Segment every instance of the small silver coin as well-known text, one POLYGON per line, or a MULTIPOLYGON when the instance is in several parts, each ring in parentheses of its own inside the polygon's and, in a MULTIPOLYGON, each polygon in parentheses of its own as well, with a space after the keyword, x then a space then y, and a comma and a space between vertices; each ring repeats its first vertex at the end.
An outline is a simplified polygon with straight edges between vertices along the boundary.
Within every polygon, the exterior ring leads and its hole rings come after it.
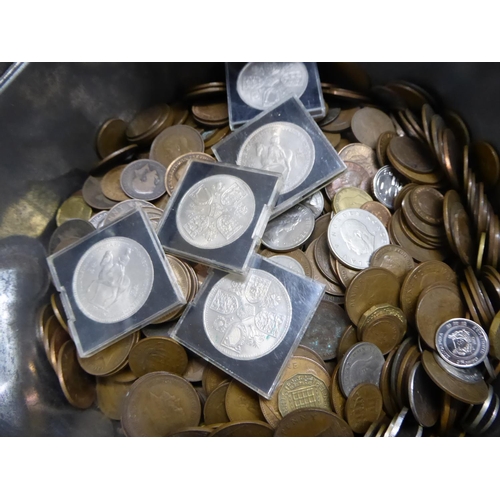
POLYGON ((436 335, 436 349, 440 356, 451 365, 462 368, 476 366, 482 362, 488 354, 489 348, 489 340, 488 336, 481 326, 471 320, 460 318, 455 318, 447 321, 438 328, 436 335))
POLYGON ((95 230, 94 226, 88 221, 80 219, 71 219, 64 222, 58 227, 56 229, 52 235, 49 242, 48 251, 49 255, 53 254, 62 242, 66 240, 71 240, 75 241, 91 233, 95 230))
POLYGON ((342 359, 339 371, 339 385, 346 399, 354 388, 363 383, 368 383, 373 384, 379 387, 381 371, 385 361, 384 357, 378 347, 371 343, 365 342, 359 342, 350 348, 346 353, 342 359))
POLYGON ((276 255, 268 258, 277 264, 293 272, 302 276, 305 276, 305 270, 297 260, 291 257, 284 255, 276 255))
POLYGON ((385 166, 380 168, 374 177, 372 183, 372 188, 375 198, 386 207, 390 209, 394 209, 394 201, 398 194, 406 183, 401 178, 391 166, 385 166))
POLYGON ((89 221, 96 229, 102 227, 107 216, 108 212, 108 210, 102 210, 90 218, 89 221))
POLYGON ((105 220, 102 227, 107 226, 121 217, 131 212, 137 208, 156 208, 153 204, 147 201, 134 199, 132 200, 126 200, 117 204, 111 209, 109 210, 105 220))
POLYGON ((158 161, 141 159, 132 162, 122 171, 120 179, 120 184, 124 192, 132 198, 149 201, 159 198, 166 192, 165 180, 166 172, 166 168, 158 161))
POLYGON ((338 213, 331 219, 327 232, 328 242, 330 249, 337 259, 347 266, 356 269, 364 269, 369 267, 370 259, 373 253, 381 247, 390 243, 389 237, 386 229, 381 221, 376 217, 365 210, 353 208, 344 210, 338 213))
POLYGON ((272 250, 281 251, 291 250, 300 246, 308 239, 315 227, 315 220, 314 215, 310 209, 300 204, 290 209, 272 220, 268 224, 262 238, 262 243, 268 248, 272 250))
POLYGON ((262 126, 249 135, 239 150, 236 161, 237 165, 250 167, 282 174, 283 182, 280 193, 285 194, 300 186, 310 173, 315 162, 315 150, 313 141, 307 132, 297 125, 287 122, 274 122, 262 126))
POLYGON ((408 388, 408 392, 410 407, 413 414, 418 423, 424 427, 432 427, 438 421, 441 411, 441 407, 442 393, 438 387, 434 384, 423 368, 421 362, 417 362, 412 369, 409 376, 408 388))
POLYGON ((476 367, 465 368, 461 367, 456 367, 450 364, 443 359, 437 352, 433 352, 434 357, 439 366, 449 374, 455 378, 462 381, 467 383, 474 384, 484 379, 483 375, 482 375, 480 370, 476 367))
POLYGON ((204 329, 210 341, 217 350, 230 358, 240 360, 251 360, 259 358, 273 351, 283 340, 289 328, 292 316, 292 304, 287 291, 278 279, 268 272, 258 269, 251 269, 246 276, 231 274, 221 279, 213 285, 204 305, 203 318, 204 329))
POLYGON ((324 209, 324 205, 325 201, 322 193, 319 191, 312 196, 302 201, 301 204, 305 206, 310 209, 313 213, 314 217, 317 218, 320 216, 324 209))
POLYGON ((254 217, 256 207, 254 194, 249 186, 242 180, 234 176, 222 174, 208 177, 196 183, 188 190, 179 203, 176 213, 176 223, 178 231, 184 240, 195 247, 205 249, 214 249, 223 247, 232 243, 242 236, 249 227, 254 217))
POLYGON ((293 62, 289 63, 277 62, 251 62, 243 67, 238 76, 236 88, 239 96, 248 106, 261 110, 265 110, 270 108, 285 98, 295 96, 300 97, 304 92, 307 87, 309 78, 306 66, 301 62, 293 62))
POLYGON ((144 304, 150 295, 154 280, 154 268, 149 254, 141 244, 129 238, 123 237, 111 237, 100 241, 88 249, 79 260, 74 272, 72 286, 74 298, 79 309, 89 318, 100 323, 113 323, 125 320, 137 312, 144 304))

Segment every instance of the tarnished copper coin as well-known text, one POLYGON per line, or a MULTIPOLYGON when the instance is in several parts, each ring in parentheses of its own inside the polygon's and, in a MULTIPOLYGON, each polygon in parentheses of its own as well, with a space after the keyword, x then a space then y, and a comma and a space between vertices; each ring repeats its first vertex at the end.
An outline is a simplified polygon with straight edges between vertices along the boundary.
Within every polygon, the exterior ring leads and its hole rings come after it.
POLYGON ((225 382, 230 380, 229 376, 221 370, 211 364, 208 364, 205 369, 203 373, 202 380, 202 386, 207 396, 208 396, 220 385, 225 382))
POLYGON ((123 402, 132 385, 134 380, 127 382, 119 382, 112 376, 110 377, 98 377, 96 386, 97 404, 100 410, 109 418, 113 420, 120 420, 122 415, 121 410, 123 402))
POLYGON ((89 176, 85 182, 82 188, 82 195, 86 203, 94 209, 99 210, 107 210, 113 207, 117 203, 104 195, 101 184, 102 178, 95 177, 89 176))
POLYGON ((229 383, 223 383, 218 387, 208 396, 203 409, 203 417, 205 425, 224 423, 229 421, 225 406, 225 401, 227 390, 229 386, 229 383))
POLYGON ((89 408, 94 403, 96 392, 95 383, 95 379, 84 371, 80 366, 77 359, 77 354, 75 345, 72 340, 68 340, 60 349, 58 358, 56 371, 61 387, 66 398, 70 404, 78 408, 83 409, 89 408))
POLYGON ((248 421, 253 420, 260 421, 264 421, 265 419, 260 407, 259 400, 259 396, 253 391, 234 379, 229 385, 225 397, 225 407, 227 415, 230 421, 248 421))
POLYGON ((490 326, 488 334, 490 345, 490 354, 496 358, 500 360, 500 311, 495 316, 490 326))
POLYGON ((369 212, 379 219, 384 225, 387 228, 390 220, 392 216, 388 208, 384 206, 384 205, 377 201, 369 201, 364 203, 360 208, 369 212))
POLYGON ((367 171, 370 176, 374 176, 379 167, 376 156, 375 151, 367 145, 359 143, 352 143, 345 146, 339 153, 340 158, 345 162, 347 161, 357 163, 367 171))
POLYGON ((400 164, 404 167, 418 173, 424 174, 433 172, 436 167, 435 163, 428 149, 421 143, 409 137, 401 137, 397 136, 392 138, 387 149, 387 154, 393 165, 397 168, 397 165, 400 164))
POLYGON ((264 422, 254 421, 242 421, 238 422, 231 422, 220 426, 211 432, 210 437, 253 437, 251 438, 260 437, 272 437, 274 432, 273 428, 268 424, 264 422))
POLYGON ((67 331, 69 331, 67 323, 67 319, 66 314, 63 307, 59 293, 53 293, 50 300, 53 311, 58 321, 63 328, 67 331))
POLYGON ((127 139, 131 142, 141 141, 148 137, 153 132, 162 126, 168 117, 171 108, 166 104, 162 103, 140 111, 134 117, 129 123, 125 131, 127 139))
POLYGON ((482 180, 489 186, 494 186, 498 181, 500 177, 500 160, 498 154, 492 145, 483 141, 479 141, 471 144, 471 149, 473 160, 473 164, 479 172, 482 180))
POLYGON ((392 138, 397 136, 396 132, 388 131, 383 133, 378 137, 376 146, 375 148, 378 161, 381 166, 387 165, 388 163, 387 148, 392 138))
POLYGON ((339 375, 340 363, 338 363, 334 369, 332 376, 331 391, 331 396, 333 407, 335 412, 339 417, 344 418, 345 414, 345 407, 346 399, 340 387, 339 382, 339 375))
POLYGON ((186 172, 187 167, 192 161, 215 162, 214 158, 204 153, 197 152, 193 153, 189 153, 183 154, 172 161, 172 163, 168 166, 165 181, 166 189, 171 197, 177 185, 183 178, 186 172))
POLYGON ((161 372, 149 373, 137 379, 131 387, 123 403, 121 420, 125 435, 133 437, 160 437, 169 435, 187 427, 198 426, 201 415, 201 406, 199 397, 192 385, 181 377, 171 373, 161 372))
POLYGON ((345 411, 347 421, 352 430, 358 434, 364 434, 373 422, 379 418, 382 411, 382 396, 378 386, 371 384, 360 384, 352 390, 346 402, 345 411))
POLYGON ((209 102, 211 103, 195 104, 191 107, 191 111, 195 120, 202 124, 219 126, 227 124, 228 118, 228 109, 227 102, 209 102))
POLYGON ((370 267, 379 267, 384 268, 392 272, 398 279, 401 285, 402 284, 406 276, 414 267, 414 262, 411 256, 402 248, 396 245, 387 245, 380 248, 373 253, 370 262, 370 267))
POLYGON ((354 108, 341 110, 337 117, 332 121, 325 125, 321 126, 322 130, 328 132, 341 132, 350 128, 351 124, 352 118, 356 112, 361 108, 356 107, 354 108))
POLYGON ((376 173, 376 169, 369 169, 352 161, 345 160, 344 163, 347 169, 337 176, 335 178, 331 183, 326 186, 325 192, 329 200, 333 200, 338 191, 346 187, 356 187, 366 192, 370 190, 373 177, 376 173))
POLYGON ((114 168, 105 174, 101 181, 101 185, 103 193, 106 197, 114 201, 125 201, 131 198, 123 191, 120 182, 121 175, 127 166, 125 163, 125 165, 121 165, 114 168))
POLYGON ((333 413, 326 410, 306 408, 296 410, 290 413, 280 421, 274 435, 276 437, 353 437, 352 430, 346 422, 333 413))
POLYGON ((129 360, 130 367, 136 376, 140 377, 148 373, 160 371, 183 375, 188 365, 188 358, 185 349, 173 339, 160 337, 151 337, 140 340, 130 351, 129 360))
POLYGON ((126 134, 125 136, 125 131, 128 125, 124 120, 117 118, 111 118, 102 125, 98 132, 96 140, 96 147, 98 154, 101 158, 104 158, 128 145, 126 134))

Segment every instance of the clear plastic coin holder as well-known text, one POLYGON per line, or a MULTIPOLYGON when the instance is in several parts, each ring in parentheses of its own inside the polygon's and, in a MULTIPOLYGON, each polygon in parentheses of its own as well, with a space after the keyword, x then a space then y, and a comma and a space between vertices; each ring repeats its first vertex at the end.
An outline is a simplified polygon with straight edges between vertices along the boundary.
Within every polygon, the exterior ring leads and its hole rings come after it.
POLYGON ((337 175, 344 171, 346 167, 315 121, 308 113, 298 98, 292 97, 280 103, 275 107, 262 113, 212 147, 216 158, 221 161, 238 165, 281 174, 283 178, 283 183, 271 219, 307 198, 328 184, 337 175))
POLYGON ((324 286, 311 279, 300 276, 258 255, 254 255, 249 272, 244 276, 233 273, 229 274, 216 270, 207 278, 193 302, 188 305, 176 328, 174 338, 186 347, 266 398, 271 397, 283 370, 306 330, 323 296, 324 286))
POLYGON ((192 161, 188 167, 184 177, 176 189, 166 208, 157 230, 160 241, 166 252, 193 261, 230 272, 245 273, 256 246, 260 244, 261 238, 275 204, 282 181, 280 175, 247 168, 241 168, 231 165, 210 162, 192 161))
POLYGON ((226 80, 230 128, 233 130, 252 119, 260 113, 273 107, 279 102, 293 96, 299 98, 310 115, 315 118, 324 118, 326 111, 317 64, 312 62, 271 63, 234 63, 226 63, 226 80))
POLYGON ((186 302, 153 229, 147 217, 141 209, 135 209, 104 228, 95 231, 71 245, 47 258, 53 282, 60 295, 68 320, 70 334, 76 345, 78 353, 82 358, 90 356, 186 302))

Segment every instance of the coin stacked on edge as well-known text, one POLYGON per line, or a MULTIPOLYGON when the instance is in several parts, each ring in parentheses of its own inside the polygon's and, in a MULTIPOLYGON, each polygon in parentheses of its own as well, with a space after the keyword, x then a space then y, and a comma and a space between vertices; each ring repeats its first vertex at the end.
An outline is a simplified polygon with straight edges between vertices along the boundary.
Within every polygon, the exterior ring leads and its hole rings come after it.
MULTIPOLYGON (((57 294, 39 311, 38 334, 68 402, 79 408, 88 408, 95 403, 108 418, 119 420, 126 436, 353 436, 492 435, 500 433, 499 392, 492 384, 500 370, 500 275, 497 270, 500 246, 500 222, 487 196, 493 197, 500 178, 500 161, 494 147, 483 141, 472 142, 468 128, 457 113, 440 108, 438 101, 426 90, 411 82, 397 81, 375 87, 360 69, 343 62, 323 67, 323 93, 328 113, 317 123, 347 168, 325 188, 268 223, 259 252, 279 265, 324 284, 326 293, 299 345, 283 371, 271 399, 265 399, 170 338, 184 307, 174 311, 89 358, 79 358, 69 334, 65 314, 57 294)), ((230 133, 225 82, 208 82, 188 89, 181 103, 159 104, 140 112, 129 122, 113 117, 98 130, 96 148, 100 159, 81 189, 63 202, 55 218, 58 226, 48 246, 51 254, 140 205, 155 227, 191 159, 214 160, 211 147, 230 133)), ((194 298, 210 268, 165 255, 188 302, 194 298)))

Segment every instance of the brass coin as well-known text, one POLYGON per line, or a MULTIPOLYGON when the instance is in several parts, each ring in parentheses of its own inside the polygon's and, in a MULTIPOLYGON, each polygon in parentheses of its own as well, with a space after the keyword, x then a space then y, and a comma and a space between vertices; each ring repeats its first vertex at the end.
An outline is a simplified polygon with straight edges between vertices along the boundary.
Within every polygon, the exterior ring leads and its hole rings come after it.
POLYGON ((192 161, 215 162, 214 158, 204 153, 194 153, 190 152, 182 155, 172 161, 172 163, 168 166, 165 181, 165 185, 168 193, 171 197, 176 187, 183 178, 189 165, 192 161))
POLYGON ((186 428, 169 435, 169 437, 208 437, 212 433, 212 429, 207 427, 192 427, 190 428, 186 428))
POLYGON ((392 394, 390 384, 390 376, 392 367, 392 363, 397 350, 395 347, 388 355, 382 368, 380 380, 380 390, 382 395, 383 401, 383 408, 386 413, 391 417, 395 415, 398 411, 397 405, 392 394))
POLYGON ((108 198, 103 194, 101 185, 102 179, 97 177, 89 176, 85 182, 82 188, 82 195, 86 203, 94 209, 99 210, 108 210, 114 206, 116 202, 108 198))
POLYGON ((102 125, 98 132, 96 140, 96 150, 101 159, 106 157, 118 150, 122 149, 128 145, 127 138, 125 134, 125 131, 127 127, 127 123, 123 120, 118 118, 111 118, 102 125))
POLYGON ((226 95, 226 85, 224 84, 222 85, 202 88, 185 94, 184 98, 187 100, 198 100, 198 101, 202 98, 210 99, 211 98, 224 98, 226 95))
POLYGON ((330 376, 326 370, 319 364, 307 358, 293 356, 289 361, 281 375, 272 397, 268 400, 260 396, 259 399, 260 407, 265 419, 274 429, 282 418, 279 409, 279 392, 284 383, 295 375, 300 374, 309 374, 313 375, 319 379, 330 389, 330 376))
POLYGON ((468 310, 471 315, 472 319, 477 323, 481 325, 482 322, 478 312, 467 287, 464 282, 460 282, 460 288, 464 297, 468 310))
POLYGON ((483 380, 473 383, 468 383, 461 381, 447 373, 444 369, 439 366, 432 353, 425 350, 422 354, 422 363, 426 372, 436 385, 453 398, 466 403, 475 405, 484 403, 488 396, 488 386, 483 380))
POLYGON ((226 123, 228 119, 228 109, 227 102, 209 102, 211 103, 195 104, 191 107, 191 111, 195 120, 202 124, 207 124, 209 125, 214 122, 218 123, 223 121, 222 125, 226 123))
POLYGON ((440 325, 449 320, 449 319, 462 317, 465 311, 457 285, 449 283, 434 283, 422 291, 418 299, 415 317, 416 324, 420 335, 427 345, 433 349, 436 349, 435 342, 436 333, 440 325))
POLYGON ((436 167, 434 160, 425 145, 409 137, 401 137, 397 136, 392 138, 387 149, 387 154, 392 164, 397 168, 397 165, 400 164, 405 168, 417 173, 424 174, 432 173, 436 167))
POLYGON ((204 142, 205 152, 208 153, 207 149, 211 148, 213 146, 219 142, 231 132, 230 128, 231 127, 227 126, 217 130, 217 131, 206 140, 204 142))
POLYGON ((246 422, 231 422, 220 426, 211 433, 209 437, 250 437, 254 438, 259 437, 272 437, 274 432, 272 427, 268 424, 264 422, 252 421, 246 422))
POLYGON ((379 135, 375 149, 376 151, 377 159, 380 165, 384 166, 388 164, 387 148, 392 138, 397 136, 397 132, 387 131, 379 135))
POLYGON ((413 130, 417 135, 420 140, 425 143, 426 141, 426 137, 425 133, 423 129, 423 124, 419 120, 419 118, 408 108, 403 111, 406 120, 408 124, 413 130))
POLYGON ((402 201, 406 196, 409 192, 416 188, 418 185, 414 183, 408 183, 403 186, 403 187, 399 192, 394 200, 394 210, 400 209, 401 207, 402 201))
POLYGON ((439 225, 443 223, 443 205, 444 197, 440 192, 433 188, 426 186, 419 186, 412 189, 408 197, 411 207, 419 219, 428 224, 433 225, 439 225))
POLYGON ((56 216, 56 223, 58 227, 64 222, 71 219, 79 219, 88 220, 93 216, 92 208, 84 201, 82 194, 75 194, 63 202, 63 203, 58 210, 56 216))
POLYGON ((352 132, 358 141, 374 149, 376 148, 378 140, 381 134, 388 132, 395 133, 395 128, 390 118, 383 112, 375 108, 365 107, 356 112, 352 118, 351 124, 352 132))
POLYGON ((428 145, 432 150, 433 146, 431 132, 431 120, 435 113, 430 105, 426 103, 422 106, 421 110, 422 126, 426 139, 428 145))
POLYGON ((211 364, 208 364, 205 369, 203 373, 202 380, 202 386, 207 396, 208 396, 220 385, 225 382, 230 380, 230 377, 219 369, 211 364))
POLYGON ((60 351, 62 347, 70 338, 69 334, 65 330, 61 328, 55 328, 49 340, 49 360, 51 364, 55 371, 57 371, 57 363, 59 356, 60 351))
POLYGON ((333 206, 335 213, 337 213, 343 210, 351 208, 359 208, 365 203, 373 200, 371 196, 367 192, 355 187, 344 187, 337 192, 334 197, 333 202, 333 206))
POLYGON ((306 250, 305 254, 308 259, 311 266, 312 272, 312 278, 320 283, 325 285, 325 293, 329 295, 340 296, 340 297, 344 296, 344 292, 341 286, 334 283, 326 278, 321 272, 316 264, 314 257, 314 246, 316 245, 316 241, 313 241, 306 250))
POLYGON ((198 426, 201 415, 201 407, 200 400, 194 388, 180 376, 165 372, 156 372, 146 374, 134 382, 123 402, 121 423, 126 435, 134 437, 160 437, 169 435, 187 427, 198 426))
POLYGON ((324 135, 328 141, 331 145, 331 146, 335 148, 339 144, 341 139, 341 135, 340 134, 323 131, 324 135))
POLYGON ((129 364, 132 371, 136 376, 140 377, 148 373, 160 371, 168 372, 180 375, 184 374, 188 364, 187 354, 184 348, 173 339, 161 337, 149 337, 142 340, 132 347, 129 356, 129 364))
POLYGON ((334 107, 329 107, 327 103, 325 103, 327 110, 325 117, 318 122, 318 126, 321 128, 333 122, 339 115, 342 110, 340 109, 342 108, 334 107))
POLYGON ((353 143, 345 146, 339 153, 340 158, 345 162, 348 161, 356 163, 362 167, 371 175, 371 173, 375 174, 379 167, 377 161, 375 151, 367 145, 359 143, 353 143))
POLYGON ((57 319, 62 327, 67 331, 69 331, 68 327, 66 314, 63 307, 59 293, 56 292, 52 294, 50 299, 51 303, 52 309, 57 319))
POLYGON ((337 118, 331 122, 321 127, 323 131, 328 132, 341 132, 347 130, 351 127, 351 123, 352 119, 356 112, 361 108, 356 107, 354 108, 341 110, 337 118))
POLYGON ((296 374, 284 382, 279 390, 278 399, 278 405, 280 413, 283 418, 289 413, 295 410, 303 408, 322 408, 327 410, 331 410, 329 389, 325 383, 313 375, 309 374, 296 374))
POLYGON ((120 180, 122 172, 128 166, 125 164, 114 168, 104 175, 101 182, 101 186, 103 194, 108 198, 114 201, 124 201, 130 199, 130 198, 123 190, 121 186, 120 180))
POLYGON ((123 402, 133 383, 133 381, 127 382, 118 382, 112 377, 97 377, 96 393, 97 397, 97 404, 99 408, 104 414, 107 417, 113 420, 120 420, 122 416, 121 410, 123 402))
POLYGON ((320 356, 312 349, 308 347, 303 345, 298 345, 293 355, 295 356, 308 358, 314 361, 325 368, 328 372, 326 364, 320 356))
POLYGON ((489 186, 494 186, 498 181, 500 177, 500 160, 497 152, 488 142, 480 141, 472 144, 471 150, 472 154, 474 169, 479 171, 482 180, 489 186))
POLYGON ((328 242, 327 233, 323 233, 317 240, 313 248, 313 255, 318 268, 327 279, 334 282, 334 283, 338 284, 338 281, 332 270, 330 262, 330 256, 331 254, 329 249, 328 242))
POLYGON ((45 322, 42 331, 42 338, 41 338, 47 358, 47 359, 56 370, 52 362, 50 346, 52 341, 52 338, 56 336, 61 338, 66 332, 57 319, 54 315, 50 315, 45 322))
POLYGON ((333 413, 326 410, 313 408, 297 409, 290 413, 280 421, 275 431, 274 437, 353 437, 352 431, 346 422, 333 413))
POLYGON ((89 408, 93 403, 95 399, 95 379, 82 370, 77 360, 77 354, 75 345, 72 340, 69 340, 60 348, 56 371, 61 387, 66 398, 71 405, 81 409, 89 408))
POLYGON ((490 315, 486 302, 484 298, 478 282, 471 267, 470 266, 465 269, 465 276, 468 287, 477 310, 481 319, 481 324, 486 328, 488 328, 492 319, 493 319, 493 315, 490 315))
POLYGON ((128 359, 127 362, 126 367, 119 370, 111 375, 110 374, 110 378, 114 381, 118 383, 126 383, 135 381, 137 378, 130 369, 127 365, 128 365, 128 359))
POLYGON ((489 350, 490 355, 496 358, 496 359, 500 359, 500 312, 498 312, 491 323, 488 334, 489 338, 490 346, 490 352, 489 350))
POLYGON ((42 343, 45 335, 44 328, 49 318, 53 316, 53 312, 52 308, 50 304, 46 304, 40 308, 37 314, 36 327, 37 337, 42 343))
POLYGON ((451 129, 445 129, 443 132, 443 146, 442 150, 444 158, 445 173, 451 185, 455 189, 459 189, 462 184, 461 173, 463 162, 462 154, 463 150, 459 145, 451 129))
POLYGON ((402 247, 394 245, 385 245, 374 252, 370 260, 370 267, 379 267, 384 268, 392 272, 398 279, 401 285, 402 284, 406 276, 415 266, 413 259, 402 247))
POLYGON ((388 304, 399 307, 399 298, 400 286, 398 278, 391 272, 382 268, 369 268, 362 271, 353 279, 346 292, 346 301, 345 305, 346 311, 353 324, 356 326, 363 313, 373 306, 380 304, 388 304))
POLYGON ((97 353, 89 357, 82 358, 78 355, 78 361, 81 367, 89 374, 102 377, 114 372, 126 362, 133 346, 138 342, 140 335, 139 331, 132 333, 97 353))
POLYGON ((335 413, 341 418, 345 418, 345 407, 346 399, 341 390, 339 382, 339 375, 340 363, 338 363, 334 369, 332 376, 331 389, 331 397, 335 413))
POLYGON ((375 201, 369 201, 364 203, 360 208, 369 212, 379 219, 387 229, 390 220, 392 216, 388 208, 379 202, 375 201))
POLYGON ((332 268, 338 277, 342 285, 347 289, 350 284, 352 280, 359 272, 359 270, 354 270, 349 268, 336 259, 332 256, 330 256, 330 260, 332 268))
POLYGON ((343 138, 342 137, 339 143, 335 148, 335 149, 337 152, 338 153, 346 146, 352 142, 347 139, 343 138))
POLYGON ((337 358, 340 360, 344 355, 354 344, 358 342, 357 332, 355 328, 351 325, 347 329, 341 337, 339 341, 337 353, 337 358))
POLYGON ((156 137, 152 144, 150 154, 150 159, 154 160, 159 162, 168 168, 172 162, 182 155, 195 152, 204 152, 205 146, 204 142, 198 131, 193 128, 186 125, 176 125, 166 129, 156 137))
POLYGON ((104 175, 108 170, 114 166, 130 162, 134 157, 137 153, 139 146, 136 144, 131 144, 111 154, 100 161, 93 167, 89 173, 94 176, 99 176, 104 175))
POLYGON ((443 240, 445 236, 445 229, 443 225, 433 225, 423 221, 416 215, 409 200, 409 194, 402 201, 401 212, 404 217, 404 219, 408 226, 412 231, 418 235, 422 235, 427 238, 431 238, 439 240, 443 240))
POLYGON ((342 189, 348 187, 357 187, 365 192, 369 191, 374 176, 376 171, 367 170, 364 166, 358 164, 351 161, 345 160, 344 163, 347 169, 334 178, 332 182, 325 187, 325 192, 329 200, 333 200, 336 194, 342 189))
POLYGON ((226 394, 230 383, 223 383, 218 387, 208 396, 203 409, 204 423, 207 425, 229 422, 229 419, 225 407, 225 402, 226 394))
POLYGON ((188 364, 186 369, 184 373, 183 372, 183 377, 190 382, 202 382, 203 373, 207 365, 207 361, 194 354, 190 353, 188 357, 188 364))
POLYGON ((371 424, 377 420, 381 416, 383 402, 381 393, 379 389, 376 385, 364 383, 359 385, 351 391, 345 406, 346 420, 353 431, 358 434, 363 434, 367 431, 371 424))
POLYGON ((264 421, 265 419, 259 404, 259 396, 253 391, 234 379, 228 386, 225 398, 225 410, 230 421, 249 421, 253 420, 260 421, 264 421))
POLYGON ((170 107, 166 104, 159 104, 141 111, 137 114, 134 117, 129 123, 125 132, 127 138, 130 142, 134 142, 146 136, 162 122, 168 114, 170 107))
POLYGON ((401 125, 405 132, 405 135, 420 142, 425 141, 425 137, 420 136, 419 132, 416 130, 411 122, 408 118, 405 110, 403 111, 398 111, 397 113, 399 121, 401 125))

